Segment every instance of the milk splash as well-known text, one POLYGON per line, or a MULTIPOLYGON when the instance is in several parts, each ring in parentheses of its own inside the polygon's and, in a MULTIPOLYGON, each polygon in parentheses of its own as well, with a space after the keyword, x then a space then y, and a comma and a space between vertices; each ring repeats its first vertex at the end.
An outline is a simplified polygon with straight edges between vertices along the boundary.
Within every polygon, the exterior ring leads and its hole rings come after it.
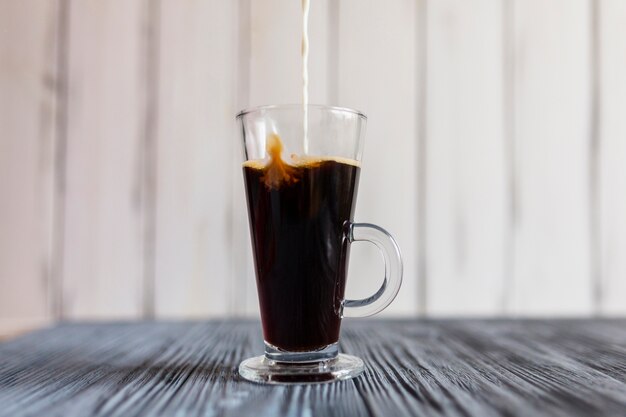
POLYGON ((302 43, 301 47, 302 63, 303 99, 303 124, 304 146, 304 154, 307 155, 309 151, 308 134, 308 61, 309 47, 308 32, 309 0, 302 0, 302 16, 303 20, 302 25, 302 43))

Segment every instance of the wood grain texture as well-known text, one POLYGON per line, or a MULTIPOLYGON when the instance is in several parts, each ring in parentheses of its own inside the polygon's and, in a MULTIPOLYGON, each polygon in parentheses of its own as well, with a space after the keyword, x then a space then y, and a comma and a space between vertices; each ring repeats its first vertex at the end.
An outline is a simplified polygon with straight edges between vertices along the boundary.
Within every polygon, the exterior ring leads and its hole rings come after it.
POLYGON ((263 351, 259 323, 248 321, 191 322, 157 322, 130 324, 67 324, 34 333, 0 345, 0 416, 62 415, 67 416, 312 416, 510 416, 623 416, 626 411, 626 320, 455 320, 387 321, 352 321, 344 323, 341 350, 362 357, 366 364, 366 372, 357 379, 326 385, 296 386, 262 386, 243 381, 236 372, 240 360, 263 351))
POLYGON ((506 179, 503 91, 503 6, 502 2, 447 0, 428 3, 427 13, 427 99, 426 211, 426 256, 428 291, 428 312, 434 314, 497 314, 503 312, 503 293, 509 234, 508 191, 506 179))
POLYGON ((65 317, 138 317, 141 313, 143 269, 143 161, 145 118, 146 114, 144 58, 144 28, 147 2, 89 2, 75 1, 70 3, 69 30, 70 36, 68 74, 69 83, 67 155, 67 182, 63 288, 65 317))
POLYGON ((590 70, 590 2, 583 0, 546 1, 514 1, 514 46, 515 50, 514 85, 514 168, 515 172, 514 197, 514 239, 512 312, 530 314, 585 314, 591 312, 592 288, 590 257, 589 195, 589 166, 591 105, 590 70))
POLYGON ((42 2, 30 1, 0 1, 0 259, 0 327, 9 330, 20 322, 37 322, 52 317, 54 288, 52 286, 54 205, 55 201, 55 150, 57 135, 56 115, 59 84, 57 75, 57 38, 59 1, 42 2))
MULTIPOLYGON (((623 314, 626 310, 626 192, 626 24, 626 4, 621 0, 429 1, 314 0, 311 5, 310 101, 357 107, 370 115, 356 219, 381 224, 396 236, 405 256, 405 284, 387 314, 545 314, 623 314), (496 107, 502 92, 503 108, 496 107)), ((0 0, 0 330, 64 315, 70 318, 160 316, 255 315, 258 308, 241 171, 241 150, 232 115, 239 109, 253 105, 301 101, 300 2, 291 0, 185 1, 0 0), (207 181, 218 172, 225 172, 212 194, 207 181)), ((376 248, 360 244, 353 247, 348 295, 354 298, 374 292, 383 270, 376 248)))
MULTIPOLYGON (((388 230, 396 239, 403 254, 404 274, 402 288, 395 301, 383 314, 413 314, 418 311, 417 256, 418 199, 418 169, 415 163, 418 157, 417 104, 417 3, 409 0, 388 2, 351 0, 339 1, 338 36, 338 102, 333 104, 356 108, 364 112, 368 117, 361 173, 354 221, 375 223, 388 230)), ((354 244, 351 248, 350 262, 346 296, 354 299, 371 295, 378 289, 384 275, 384 267, 378 250, 370 244, 354 244)))
POLYGON ((231 160, 239 146, 235 124, 237 88, 237 73, 232 69, 237 67, 238 13, 237 2, 180 2, 163 0, 160 14, 159 93, 157 202, 156 267, 155 287, 157 317, 201 316, 232 313, 230 284, 237 279, 232 275, 232 181, 242 181, 241 175, 232 179, 231 160))
POLYGON ((597 189, 599 224, 599 271, 601 279, 601 311, 610 314, 623 314, 626 310, 626 257, 624 253, 626 246, 626 182, 626 118, 624 114, 626 107, 626 36, 626 2, 618 0, 598 0, 597 45, 599 91, 598 110, 598 178, 597 189))
MULTIPOLYGON (((233 278, 229 283, 229 297, 230 301, 229 312, 234 316, 254 315, 258 313, 258 303, 256 295, 255 278, 252 256, 252 250, 243 177, 242 164, 244 157, 243 147, 239 133, 231 139, 236 142, 231 160, 232 196, 231 205, 232 209, 231 216, 232 231, 231 242, 231 273, 233 278)), ((238 0, 237 42, 238 46, 236 108, 241 110, 250 106, 250 85, 252 81, 251 62, 252 28, 251 14, 252 10, 252 0, 238 0)))

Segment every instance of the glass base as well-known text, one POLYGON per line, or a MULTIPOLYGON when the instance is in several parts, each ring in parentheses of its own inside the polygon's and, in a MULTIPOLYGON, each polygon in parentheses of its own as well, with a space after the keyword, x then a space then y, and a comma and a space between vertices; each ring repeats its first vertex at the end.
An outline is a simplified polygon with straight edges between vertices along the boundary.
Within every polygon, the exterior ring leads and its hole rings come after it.
POLYGON ((364 369, 363 361, 357 357, 339 353, 335 358, 314 362, 289 363, 272 360, 263 355, 244 360, 239 367, 239 374, 245 379, 256 383, 273 384, 313 384, 326 383, 353 378, 362 373, 364 369))

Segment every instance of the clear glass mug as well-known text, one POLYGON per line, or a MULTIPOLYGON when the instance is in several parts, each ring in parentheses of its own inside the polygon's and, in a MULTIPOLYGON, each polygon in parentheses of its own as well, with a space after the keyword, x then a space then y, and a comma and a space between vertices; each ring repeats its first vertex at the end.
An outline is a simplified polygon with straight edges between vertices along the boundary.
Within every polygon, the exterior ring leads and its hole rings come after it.
POLYGON ((238 371, 245 379, 265 383, 304 383, 327 382, 354 377, 363 372, 363 363, 359 358, 339 353, 338 344, 341 317, 362 317, 376 314, 388 306, 398 293, 402 278, 402 262, 399 248, 392 236, 379 226, 353 222, 366 120, 366 116, 356 110, 326 106, 308 105, 306 115, 302 105, 259 106, 236 115, 243 142, 244 158, 243 169, 260 308, 265 345, 265 355, 248 359, 241 363, 238 371), (380 289, 370 297, 358 300, 344 299, 350 244, 356 241, 367 241, 377 246, 384 257, 385 275, 380 289))

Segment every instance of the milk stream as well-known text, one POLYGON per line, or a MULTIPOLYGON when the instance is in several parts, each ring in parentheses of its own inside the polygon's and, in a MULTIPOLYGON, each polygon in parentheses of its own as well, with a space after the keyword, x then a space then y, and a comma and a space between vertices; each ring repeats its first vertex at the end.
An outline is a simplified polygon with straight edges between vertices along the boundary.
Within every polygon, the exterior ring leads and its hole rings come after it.
POLYGON ((308 30, 309 4, 309 0, 302 0, 302 43, 301 47, 302 63, 302 72, 303 90, 302 94, 303 102, 303 123, 304 153, 306 156, 309 152, 308 129, 308 61, 309 49, 308 30))

